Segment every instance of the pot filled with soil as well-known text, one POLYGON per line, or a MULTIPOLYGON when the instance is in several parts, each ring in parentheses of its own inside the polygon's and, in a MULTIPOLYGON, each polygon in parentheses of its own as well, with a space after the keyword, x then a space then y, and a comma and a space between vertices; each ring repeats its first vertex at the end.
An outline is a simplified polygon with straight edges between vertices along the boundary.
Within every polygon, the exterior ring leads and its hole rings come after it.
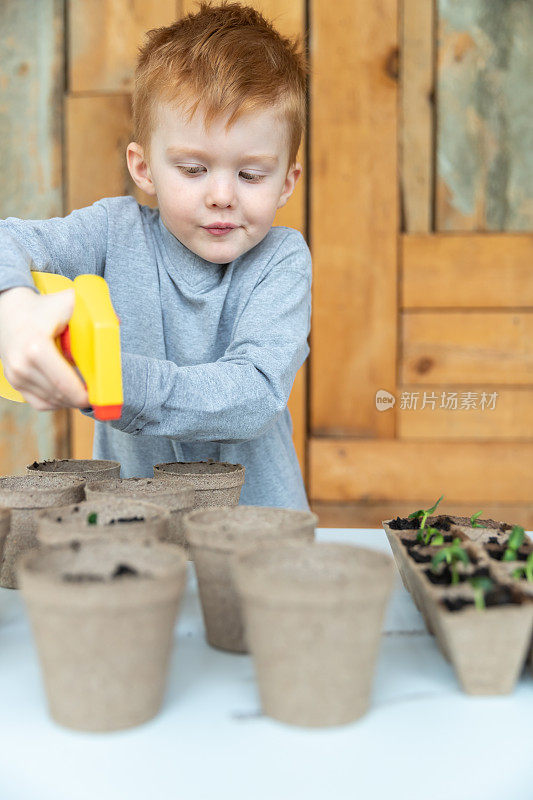
POLYGON ((37 516, 37 536, 39 543, 47 546, 62 544, 78 540, 85 542, 97 539, 114 540, 119 538, 140 541, 148 539, 164 540, 168 535, 170 515, 167 510, 157 505, 123 497, 116 498, 105 495, 99 495, 82 502, 41 511, 37 516))
POLYGON ((15 566, 18 558, 25 552, 38 546, 36 535, 37 527, 37 515, 42 509, 83 501, 85 483, 83 478, 68 474, 54 477, 29 474, 22 476, 12 476, 0 478, 0 506, 11 510, 11 520, 10 529, 5 542, 4 551, 0 572, 0 585, 6 588, 17 588, 17 584, 15 566))
POLYGON ((419 559, 428 560, 433 557, 435 551, 431 552, 426 548, 433 548, 451 544, 454 539, 458 538, 462 541, 468 538, 461 528, 457 528, 450 524, 448 517, 444 520, 439 517, 428 518, 423 529, 419 528, 420 520, 398 518, 381 522, 385 531, 405 588, 413 595, 416 605, 421 608, 416 586, 413 586, 412 573, 416 563, 419 563, 419 559), (436 527, 440 525, 444 527, 436 527))
MULTIPOLYGON (((439 636, 440 631, 436 617, 436 604, 439 599, 460 594, 474 581, 484 580, 491 577, 489 559, 481 546, 465 537, 456 536, 451 543, 444 543, 439 546, 419 547, 417 553, 413 548, 409 553, 416 556, 415 564, 412 568, 411 579, 413 598, 418 600, 418 606, 424 618, 429 632, 436 635, 438 643, 444 656, 450 660, 445 640, 439 636), (430 555, 430 559, 426 561, 426 555, 430 555)), ((451 532, 458 530, 452 528, 451 532)))
POLYGON ((455 589, 451 597, 430 595, 428 602, 434 605, 436 633, 449 656, 463 690, 469 694, 482 695, 508 694, 513 690, 527 656, 533 629, 533 602, 513 586, 498 582, 497 575, 491 570, 492 578, 485 589, 482 581, 477 587, 470 584, 463 586, 461 591, 455 589))
POLYGON ((43 677, 50 714, 61 725, 83 731, 110 731, 138 725, 152 718, 160 708, 165 686, 173 638, 173 629, 185 584, 186 566, 185 554, 180 548, 152 540, 145 542, 101 540, 42 548, 25 555, 20 563, 18 573, 35 640, 43 677))
POLYGON ((346 724, 362 716, 368 709, 385 608, 392 589, 394 572, 392 559, 384 553, 348 544, 304 543, 287 543, 261 547, 238 555, 235 561, 235 575, 245 614, 247 638, 253 658, 264 713, 282 722, 305 726, 322 726, 346 724))
POLYGON ((319 518, 311 512, 283 508, 250 506, 225 506, 194 510, 184 515, 185 534, 189 543, 196 571, 207 641, 211 646, 233 652, 246 653, 247 649, 240 599, 235 585, 232 566, 235 554, 244 548, 274 542, 294 541, 313 542, 319 518))
POLYGON ((43 475, 47 476, 54 475, 74 474, 87 480, 98 480, 120 476, 120 462, 109 460, 87 459, 55 459, 41 462, 34 462, 26 467, 27 472, 33 475, 43 475))
POLYGON ((85 488, 86 499, 90 500, 104 494, 114 497, 129 497, 133 499, 149 502, 164 508, 169 512, 170 516, 167 537, 163 540, 183 547, 188 554, 188 548, 183 529, 183 514, 195 507, 194 497, 195 493, 194 487, 185 485, 172 487, 168 483, 151 478, 115 478, 102 481, 88 482, 85 488))
POLYGON ((245 476, 245 469, 243 465, 224 462, 217 462, 212 459, 206 461, 192 462, 173 462, 157 464, 154 467, 154 477, 158 480, 169 482, 175 486, 192 485, 195 490, 195 507, 226 506, 232 506, 238 504, 245 476))

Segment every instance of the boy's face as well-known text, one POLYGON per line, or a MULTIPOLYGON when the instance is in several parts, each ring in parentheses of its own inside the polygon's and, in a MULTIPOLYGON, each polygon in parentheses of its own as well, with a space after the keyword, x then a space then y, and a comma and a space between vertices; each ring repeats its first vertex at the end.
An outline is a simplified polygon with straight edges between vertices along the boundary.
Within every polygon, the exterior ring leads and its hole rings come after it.
POLYGON ((160 103, 158 124, 152 134, 149 165, 145 163, 142 148, 136 143, 130 143, 127 150, 128 167, 135 183, 148 194, 157 196, 161 219, 167 229, 189 249, 207 261, 219 264, 229 263, 259 243, 271 228, 277 209, 286 203, 302 170, 298 163, 287 172, 288 148, 284 141, 284 123, 279 123, 273 110, 260 111, 242 116, 226 133, 223 128, 227 118, 214 121, 208 134, 203 127, 203 114, 199 108, 189 124, 180 110, 160 103), (218 223, 231 223, 237 227, 217 236, 207 228, 218 223))

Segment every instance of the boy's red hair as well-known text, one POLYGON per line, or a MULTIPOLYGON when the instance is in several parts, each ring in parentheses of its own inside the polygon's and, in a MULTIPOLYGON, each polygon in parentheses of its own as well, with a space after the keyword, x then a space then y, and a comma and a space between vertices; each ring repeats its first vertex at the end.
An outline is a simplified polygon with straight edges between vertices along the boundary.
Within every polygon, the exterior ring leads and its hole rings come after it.
POLYGON ((251 7, 224 0, 216 6, 201 1, 199 11, 185 16, 169 26, 150 30, 146 34, 147 40, 139 49, 132 102, 133 110, 134 140, 143 147, 145 159, 149 161, 150 139, 156 124, 158 102, 166 102, 184 109, 189 123, 200 105, 205 111, 204 124, 206 131, 218 116, 229 115, 226 130, 243 114, 272 107, 277 109, 281 121, 287 122, 288 168, 294 164, 306 124, 307 99, 306 80, 310 70, 307 56, 300 49, 301 37, 287 38, 280 35, 269 21, 251 7))

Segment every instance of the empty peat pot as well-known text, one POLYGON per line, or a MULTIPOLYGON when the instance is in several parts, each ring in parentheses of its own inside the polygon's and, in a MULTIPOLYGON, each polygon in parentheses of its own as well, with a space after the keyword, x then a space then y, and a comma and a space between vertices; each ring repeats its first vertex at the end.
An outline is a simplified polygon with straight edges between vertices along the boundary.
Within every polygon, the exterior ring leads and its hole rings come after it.
POLYGON ((55 459, 50 461, 34 462, 26 467, 27 473, 38 475, 55 475, 74 474, 89 480, 99 480, 107 478, 119 477, 121 466, 119 462, 110 460, 86 459, 55 459))
POLYGON ((101 495, 79 503, 56 507, 42 511, 37 514, 37 540, 44 545, 57 545, 77 540, 86 541, 97 539, 124 539, 141 541, 148 538, 163 540, 167 537, 170 518, 169 512, 160 506, 123 497, 117 498, 101 495))
POLYGON ((73 503, 84 500, 84 479, 69 474, 55 477, 29 475, 0 477, 0 506, 10 508, 11 512, 11 525, 6 539, 0 572, 0 585, 7 588, 17 588, 17 583, 15 567, 18 558, 27 551, 38 546, 36 535, 37 527, 36 516, 44 508, 73 503))
POLYGON ((18 575, 36 644, 50 713, 54 720, 67 727, 87 731, 110 731, 138 725, 152 718, 160 708, 164 692, 173 640, 173 629, 185 584, 186 558, 181 548, 152 540, 147 542, 96 541, 42 548, 27 554, 19 561, 18 575))
POLYGON ((362 716, 368 709, 384 614, 393 583, 394 568, 392 559, 384 553, 348 544, 313 543, 288 543, 284 545, 269 545, 238 555, 234 563, 237 585, 243 601, 247 640, 253 657, 263 712, 269 716, 286 723, 303 726, 325 726, 346 724, 362 716))
POLYGON ((168 532, 164 540, 182 546, 188 554, 188 546, 184 535, 182 518, 185 512, 191 510, 195 507, 194 501, 195 491, 192 486, 172 486, 167 483, 151 478, 117 478, 86 483, 85 489, 86 498, 90 500, 104 494, 114 497, 126 497, 155 504, 164 508, 170 513, 168 532))
POLYGON ((191 548, 191 555, 195 564, 207 641, 211 646, 235 652, 247 653, 240 599, 235 586, 232 565, 234 556, 240 549, 275 541, 294 540, 313 542, 318 518, 312 512, 282 508, 251 506, 225 506, 188 512, 184 517, 185 534, 191 548))
POLYGON ((232 506, 238 504, 245 476, 245 469, 243 465, 224 462, 217 462, 212 459, 206 461, 192 462, 175 462, 163 463, 154 465, 154 477, 158 480, 170 481, 175 485, 192 485, 195 490, 195 507, 200 507, 221 506, 219 505, 232 506))

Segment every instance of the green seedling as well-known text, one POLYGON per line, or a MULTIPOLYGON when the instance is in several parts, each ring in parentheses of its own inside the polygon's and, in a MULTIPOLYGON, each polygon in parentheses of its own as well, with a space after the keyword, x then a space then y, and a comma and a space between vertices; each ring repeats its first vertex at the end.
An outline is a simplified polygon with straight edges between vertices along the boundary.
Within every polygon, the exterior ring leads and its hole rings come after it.
POLYGON ((475 528, 478 527, 483 527, 482 525, 477 522, 477 520, 481 514, 482 512, 483 511, 479 511, 473 515, 470 519, 471 526, 475 528))
POLYGON ((444 561, 449 565, 452 578, 451 582, 454 586, 459 583, 458 563, 462 563, 468 565, 470 562, 469 556, 462 546, 459 538, 455 538, 451 545, 442 548, 432 559, 432 569, 435 573, 439 565, 444 561))
POLYGON ((491 578, 484 576, 470 578, 469 582, 473 589, 474 593, 474 598, 475 608, 479 610, 483 610, 486 608, 485 599, 485 593, 492 589, 494 583, 491 578))
POLYGON ((91 525, 96 525, 97 523, 97 514, 96 512, 92 512, 88 514, 87 519, 87 523, 91 525))
POLYGON ((423 537, 423 543, 426 545, 440 545, 444 544, 444 538, 442 533, 438 529, 428 526, 425 530, 425 534, 423 537))
POLYGON ((512 573, 512 577, 515 579, 521 579, 523 576, 529 582, 533 583, 533 552, 531 552, 528 557, 524 565, 517 567, 512 573))
POLYGON ((512 529, 511 533, 508 538, 506 550, 504 552, 502 560, 505 561, 512 561, 517 560, 517 551, 524 541, 525 531, 523 527, 515 525, 512 529))
POLYGON ((421 542, 423 541, 423 537, 421 532, 424 530, 427 517, 433 513, 444 496, 442 494, 441 496, 434 505, 434 506, 429 509, 425 510, 421 509, 412 513, 408 515, 408 519, 415 519, 420 518, 421 522, 420 521, 419 531, 417 535, 417 541, 421 542))

